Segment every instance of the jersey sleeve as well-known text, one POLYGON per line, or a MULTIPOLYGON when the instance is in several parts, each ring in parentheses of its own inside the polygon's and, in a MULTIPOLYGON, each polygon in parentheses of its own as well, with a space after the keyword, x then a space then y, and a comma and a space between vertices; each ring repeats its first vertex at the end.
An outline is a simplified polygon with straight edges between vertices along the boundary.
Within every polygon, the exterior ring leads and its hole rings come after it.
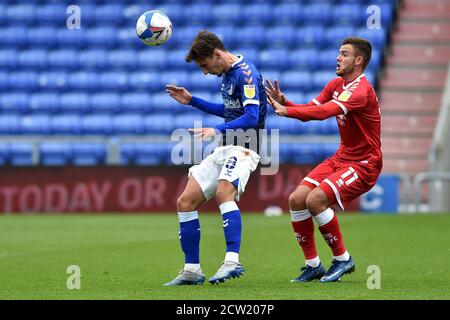
POLYGON ((251 105, 256 105, 258 108, 260 103, 260 98, 259 94, 260 90, 260 85, 258 81, 259 75, 257 71, 249 65, 244 62, 239 65, 241 73, 238 78, 238 84, 242 90, 242 97, 241 95, 242 102, 242 106, 245 107, 251 105))

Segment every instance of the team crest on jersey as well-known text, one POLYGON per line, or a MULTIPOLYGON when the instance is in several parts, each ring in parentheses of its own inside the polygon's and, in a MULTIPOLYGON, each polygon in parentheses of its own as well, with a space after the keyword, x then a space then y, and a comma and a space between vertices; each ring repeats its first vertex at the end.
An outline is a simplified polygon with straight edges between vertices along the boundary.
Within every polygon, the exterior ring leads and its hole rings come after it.
POLYGON ((250 99, 255 97, 255 85, 253 84, 249 85, 244 85, 244 94, 246 98, 250 99))
POLYGON ((353 92, 346 90, 344 91, 339 95, 338 100, 340 101, 347 102, 351 96, 353 92))

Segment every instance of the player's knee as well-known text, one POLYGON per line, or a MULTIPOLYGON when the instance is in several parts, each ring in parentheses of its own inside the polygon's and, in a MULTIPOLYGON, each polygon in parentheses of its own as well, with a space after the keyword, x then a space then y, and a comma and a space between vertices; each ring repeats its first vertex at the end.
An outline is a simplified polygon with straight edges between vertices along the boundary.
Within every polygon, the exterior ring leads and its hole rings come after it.
POLYGON ((233 193, 228 190, 222 189, 217 189, 215 196, 216 201, 220 204, 224 202, 231 201, 233 201, 235 196, 233 193))
POLYGON ((195 202, 189 197, 182 194, 177 200, 177 210, 180 212, 188 212, 196 210, 195 206, 195 202))
POLYGON ((289 199, 289 208, 292 210, 302 210, 306 209, 305 196, 298 192, 294 192, 290 194, 289 199))
POLYGON ((310 193, 308 195, 306 199, 306 206, 309 211, 314 215, 314 214, 318 214, 322 212, 327 208, 328 204, 328 200, 325 195, 323 191, 317 188, 310 193))

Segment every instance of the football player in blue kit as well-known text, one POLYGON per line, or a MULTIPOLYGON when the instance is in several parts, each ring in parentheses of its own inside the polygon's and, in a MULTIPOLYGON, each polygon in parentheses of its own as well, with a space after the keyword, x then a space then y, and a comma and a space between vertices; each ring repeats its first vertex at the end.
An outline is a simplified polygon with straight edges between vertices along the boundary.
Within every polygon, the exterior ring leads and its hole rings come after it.
POLYGON ((242 227, 240 210, 236 202, 244 191, 250 175, 256 169, 260 159, 259 152, 259 130, 264 128, 267 109, 266 103, 267 99, 263 79, 254 65, 242 56, 230 53, 216 35, 208 31, 200 31, 194 40, 186 58, 186 62, 194 61, 205 75, 210 74, 222 77, 221 91, 223 103, 212 103, 192 95, 187 89, 167 84, 166 90, 170 96, 181 104, 190 105, 204 112, 224 118, 224 122, 215 127, 190 129, 194 135, 202 140, 218 135, 222 135, 221 144, 214 149, 213 153, 189 169, 189 177, 186 187, 177 201, 177 208, 180 228, 179 236, 185 259, 185 265, 176 278, 164 285, 166 286, 203 284, 205 276, 200 266, 199 248, 200 240, 200 226, 197 208, 214 196, 222 215, 226 249, 224 261, 217 272, 208 281, 214 285, 231 278, 239 277, 245 270, 239 259, 242 227), (235 133, 245 131, 244 136, 235 133))

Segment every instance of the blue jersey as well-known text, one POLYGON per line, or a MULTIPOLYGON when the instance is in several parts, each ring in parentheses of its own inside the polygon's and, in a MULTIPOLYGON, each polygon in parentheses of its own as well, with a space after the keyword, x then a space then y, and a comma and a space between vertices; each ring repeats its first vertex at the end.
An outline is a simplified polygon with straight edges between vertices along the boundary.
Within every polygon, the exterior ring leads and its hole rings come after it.
MULTIPOLYGON (((223 116, 225 120, 224 124, 217 126, 219 130, 225 133, 224 139, 226 139, 226 133, 221 129, 229 127, 226 124, 240 117, 249 112, 257 116, 257 121, 255 121, 251 127, 242 128, 245 130, 254 129, 257 134, 258 130, 264 128, 267 111, 267 98, 263 78, 253 64, 242 57, 238 56, 239 58, 223 76, 221 88, 222 97, 224 102, 224 111, 223 116)), ((259 133, 257 136, 257 144, 259 150, 259 133)))

